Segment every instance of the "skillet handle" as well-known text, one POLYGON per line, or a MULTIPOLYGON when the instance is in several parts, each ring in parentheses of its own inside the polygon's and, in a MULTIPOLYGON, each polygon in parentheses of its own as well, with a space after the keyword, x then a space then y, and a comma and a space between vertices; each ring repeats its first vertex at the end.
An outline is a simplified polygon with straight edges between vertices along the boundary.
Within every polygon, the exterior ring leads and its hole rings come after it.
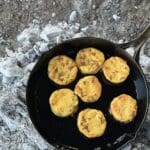
MULTIPOLYGON (((137 63, 138 65, 139 63, 140 55, 140 51, 141 51, 144 44, 150 37, 150 23, 146 28, 138 37, 131 41, 126 43, 120 44, 118 44, 119 47, 123 49, 132 48, 134 49, 134 53, 133 57, 134 59, 137 63)), ((148 84, 148 88, 150 91, 150 81, 148 84)), ((150 93, 149 95, 149 100, 150 98, 150 93)), ((148 102, 149 104, 149 101, 148 102)))
POLYGON ((138 64, 139 64, 139 58, 140 52, 144 44, 148 39, 149 37, 150 39, 150 23, 146 28, 138 37, 131 41, 126 43, 120 44, 118 44, 119 47, 123 49, 132 48, 134 49, 134 53, 133 57, 138 64))

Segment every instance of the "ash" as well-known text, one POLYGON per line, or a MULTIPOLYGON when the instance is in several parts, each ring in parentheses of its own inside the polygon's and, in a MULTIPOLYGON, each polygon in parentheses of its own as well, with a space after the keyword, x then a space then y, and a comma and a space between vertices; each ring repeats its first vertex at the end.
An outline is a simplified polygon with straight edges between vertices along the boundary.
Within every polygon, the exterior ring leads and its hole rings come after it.
MULTIPOLYGON (((111 32, 112 28, 104 21, 103 17, 107 17, 117 26, 115 31, 121 30, 120 35, 129 27, 125 24, 122 24, 122 14, 120 11, 116 12, 108 7, 112 4, 108 1, 102 3, 89 0, 87 4, 86 1, 82 1, 76 0, 73 6, 74 10, 70 11, 68 16, 62 21, 52 22, 51 20, 47 23, 42 23, 44 22, 41 18, 37 17, 30 22, 14 39, 10 38, 5 38, 2 33, 0 36, 0 149, 5 150, 9 149, 12 150, 20 149, 23 150, 35 150, 39 149, 42 150, 51 149, 55 149, 50 145, 38 134, 30 120, 27 110, 25 95, 28 78, 32 69, 36 63, 41 54, 48 50, 55 45, 64 41, 68 39, 87 36, 92 36, 105 38, 112 41, 117 43, 124 42, 132 39, 127 37, 127 33, 125 36, 125 39, 121 39, 116 33, 116 38, 111 32), (111 16, 106 16, 102 15, 103 11, 105 15, 107 11, 111 11, 111 16), (89 15, 89 10, 94 13, 89 15), (101 27, 107 25, 108 26, 104 29, 101 27), (89 22, 87 21, 89 19, 85 17, 86 16, 90 17, 89 22)), ((138 134, 136 140, 124 147, 125 150, 136 149, 143 149, 147 150, 150 149, 150 110, 146 120, 143 127, 138 134)), ((148 81, 150 81, 150 39, 145 45, 142 50, 140 59, 140 63, 143 70, 146 76, 148 81)), ((126 50, 132 55, 134 51, 133 47, 126 50)), ((53 18, 57 17, 57 13, 54 12, 49 16, 53 18)), ((120 6, 114 5, 118 8, 113 8, 118 10, 120 6)), ((132 20, 131 16, 128 18, 132 20)), ((54 1, 52 5, 55 5, 54 1)), ((137 7, 133 8, 137 10, 137 7)), ((143 26, 143 29, 147 25, 143 26)))

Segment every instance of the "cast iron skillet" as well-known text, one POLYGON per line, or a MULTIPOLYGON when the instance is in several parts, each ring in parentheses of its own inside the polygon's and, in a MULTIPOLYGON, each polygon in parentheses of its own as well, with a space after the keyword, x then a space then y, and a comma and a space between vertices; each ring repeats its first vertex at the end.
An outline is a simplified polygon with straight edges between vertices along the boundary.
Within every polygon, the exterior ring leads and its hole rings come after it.
POLYGON ((103 39, 91 37, 87 37, 68 40, 54 47, 47 52, 43 54, 40 58, 38 62, 32 71, 28 82, 27 89, 27 104, 29 113, 32 121, 34 125, 41 135, 51 144, 59 149, 79 149, 83 150, 104 149, 115 149, 119 148, 123 145, 134 139, 144 120, 148 109, 148 89, 145 77, 142 71, 137 63, 134 59, 139 60, 139 51, 148 36, 150 28, 148 27, 142 34, 139 38, 131 42, 120 45, 118 45, 103 39), (80 101, 79 105, 79 109, 77 113, 72 117, 64 118, 60 118, 53 115, 50 109, 48 100, 51 93, 55 90, 64 87, 74 89, 76 83, 83 75, 79 72, 76 80, 72 83, 66 86, 59 86, 53 83, 48 77, 47 72, 48 62, 53 56, 64 54, 74 59, 78 51, 82 48, 86 48, 87 47, 94 47, 101 50, 105 55, 106 59, 112 56, 119 56, 125 59, 130 67, 131 71, 129 76, 125 82, 121 84, 115 85, 109 83, 105 79, 102 72, 97 73, 96 75, 101 82, 103 87, 101 99, 96 102, 90 104, 86 104, 80 101), (105 134, 101 137, 93 139, 88 139, 85 137, 78 131, 76 123, 77 116, 80 111, 87 107, 99 109, 103 111, 107 121, 107 126, 105 134), (113 119, 110 115, 108 111, 110 103, 112 98, 123 93, 128 94, 137 99, 138 105, 138 112, 136 118, 131 123, 127 124, 123 124, 119 123, 113 119), (136 52, 133 58, 123 50, 130 46, 136 47, 136 52))

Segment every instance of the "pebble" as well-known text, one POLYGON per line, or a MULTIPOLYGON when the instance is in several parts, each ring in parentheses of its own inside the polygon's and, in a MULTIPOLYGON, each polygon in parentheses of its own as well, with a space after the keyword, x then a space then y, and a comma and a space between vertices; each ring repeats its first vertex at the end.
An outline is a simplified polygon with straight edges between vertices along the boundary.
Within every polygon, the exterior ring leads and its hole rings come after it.
POLYGON ((55 17, 56 15, 56 13, 54 11, 52 14, 52 17, 55 17))
POLYGON ((115 14, 112 16, 115 21, 119 20, 120 18, 120 16, 119 16, 115 14))

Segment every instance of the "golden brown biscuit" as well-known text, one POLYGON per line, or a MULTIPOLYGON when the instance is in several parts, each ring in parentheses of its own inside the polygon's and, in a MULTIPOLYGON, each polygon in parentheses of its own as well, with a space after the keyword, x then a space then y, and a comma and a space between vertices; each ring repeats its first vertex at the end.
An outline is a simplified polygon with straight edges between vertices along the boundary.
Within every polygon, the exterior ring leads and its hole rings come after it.
POLYGON ((130 96, 126 94, 122 94, 119 96, 115 97, 112 101, 110 105, 110 110, 109 110, 111 115, 118 121, 125 123, 131 122, 135 117, 137 113, 137 103, 135 99, 130 96))
POLYGON ((102 88, 101 84, 97 78, 96 76, 90 75, 92 76, 87 76, 80 79, 78 82, 75 87, 75 94, 79 96, 83 102, 88 102, 88 103, 92 102, 96 102, 100 97, 102 92, 102 88))
POLYGON ((95 74, 101 69, 103 64, 105 60, 105 57, 103 53, 99 50, 95 48, 93 48, 89 47, 91 48, 86 48, 82 49, 77 53, 76 60, 77 65, 82 73, 85 74, 95 74))
POLYGON ((127 65, 126 61, 121 58, 117 56, 113 57, 111 57, 105 61, 103 66, 102 70, 106 79, 111 82, 114 83, 120 83, 124 81, 125 81, 129 74, 130 70, 129 66, 127 65))
POLYGON ((51 59, 48 64, 48 75, 51 80, 60 85, 66 85, 70 83, 74 80, 75 80, 77 73, 78 70, 76 64, 72 59, 67 56, 63 55, 58 55, 60 56, 56 56, 51 59))
POLYGON ((87 108, 88 109, 85 109, 79 113, 77 120, 77 125, 80 132, 85 136, 89 138, 93 138, 102 136, 104 134, 106 127, 107 123, 105 118, 102 112, 99 110, 87 108))
POLYGON ((51 108, 51 111, 57 116, 62 117, 66 117, 71 115, 76 112, 78 105, 78 98, 74 93, 72 90, 65 88, 64 89, 60 89, 53 92, 50 97, 49 99, 49 103, 51 108))

